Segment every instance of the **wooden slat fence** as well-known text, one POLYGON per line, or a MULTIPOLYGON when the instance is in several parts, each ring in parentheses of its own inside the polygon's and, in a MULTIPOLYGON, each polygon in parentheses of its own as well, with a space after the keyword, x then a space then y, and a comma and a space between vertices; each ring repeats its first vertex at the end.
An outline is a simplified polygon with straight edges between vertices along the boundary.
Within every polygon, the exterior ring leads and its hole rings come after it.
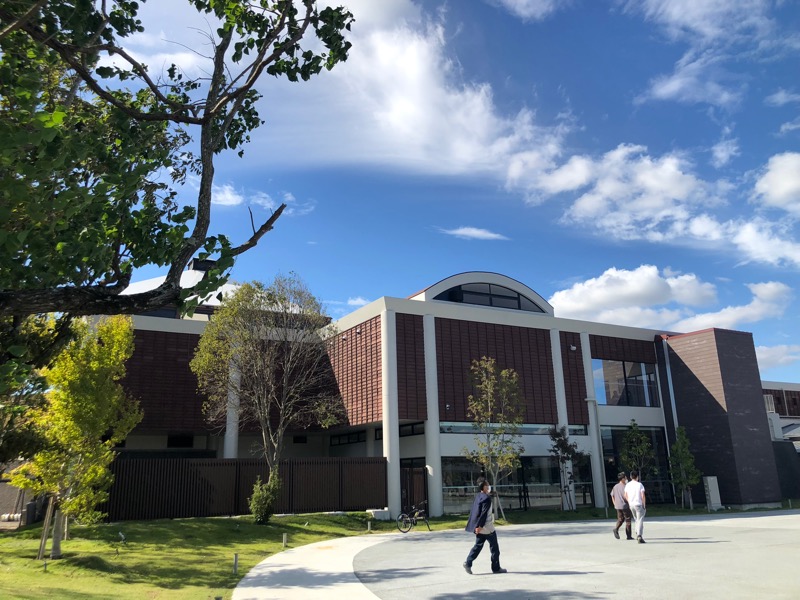
MULTIPOLYGON (((248 500, 257 477, 267 481, 269 471, 265 461, 249 459, 130 458, 112 463, 115 480, 110 490, 108 502, 101 508, 111 521, 236 515, 249 513, 248 500)), ((280 464, 280 472, 283 485, 276 513, 291 513, 362 510, 387 506, 385 458, 318 458, 285 460, 280 464)))

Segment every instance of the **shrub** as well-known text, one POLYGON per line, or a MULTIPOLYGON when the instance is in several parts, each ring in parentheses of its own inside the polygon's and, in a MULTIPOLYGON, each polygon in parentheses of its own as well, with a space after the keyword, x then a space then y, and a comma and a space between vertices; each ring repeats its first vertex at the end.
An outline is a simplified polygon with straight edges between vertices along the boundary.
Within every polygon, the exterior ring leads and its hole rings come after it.
POLYGON ((273 513, 280 489, 280 482, 277 476, 271 474, 267 482, 262 482, 259 475, 254 485, 252 495, 249 500, 249 508, 257 524, 267 524, 273 513))

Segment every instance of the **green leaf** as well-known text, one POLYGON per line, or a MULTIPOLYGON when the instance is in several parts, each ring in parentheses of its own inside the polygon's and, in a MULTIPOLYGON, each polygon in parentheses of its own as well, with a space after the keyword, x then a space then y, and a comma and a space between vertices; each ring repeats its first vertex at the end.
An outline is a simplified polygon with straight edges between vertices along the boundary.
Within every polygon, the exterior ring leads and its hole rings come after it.
POLYGON ((25 354, 27 350, 24 346, 16 345, 11 346, 6 349, 8 353, 16 357, 21 357, 25 354))

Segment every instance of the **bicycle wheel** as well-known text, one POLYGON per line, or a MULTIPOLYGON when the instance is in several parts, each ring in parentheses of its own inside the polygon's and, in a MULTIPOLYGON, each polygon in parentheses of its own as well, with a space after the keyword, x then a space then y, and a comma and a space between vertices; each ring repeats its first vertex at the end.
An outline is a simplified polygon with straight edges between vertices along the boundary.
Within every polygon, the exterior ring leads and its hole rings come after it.
POLYGON ((407 514, 403 513, 397 517, 397 526, 400 531, 404 533, 408 532, 412 526, 412 520, 407 514))

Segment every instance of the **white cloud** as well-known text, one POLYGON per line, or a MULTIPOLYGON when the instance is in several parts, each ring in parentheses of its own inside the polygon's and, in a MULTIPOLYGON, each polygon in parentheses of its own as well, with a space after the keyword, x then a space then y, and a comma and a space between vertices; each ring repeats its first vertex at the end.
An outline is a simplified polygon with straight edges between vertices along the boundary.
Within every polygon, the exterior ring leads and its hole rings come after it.
POLYGON ((722 136, 719 142, 712 147, 711 151, 712 155, 711 162, 715 168, 720 168, 728 164, 732 159, 740 154, 738 139, 730 137, 731 131, 730 127, 725 127, 722 132, 722 136))
MULTIPOLYGON (((349 36, 353 44, 348 60, 300 85, 267 76, 258 82, 263 97, 258 106, 267 124, 254 132, 243 161, 235 161, 238 169, 253 165, 295 166, 300 159, 305 167, 344 165, 364 165, 416 173, 488 178, 513 186, 514 179, 530 176, 533 165, 540 165, 537 169, 552 168, 569 128, 562 120, 542 126, 534 120, 534 112, 523 106, 511 111, 500 110, 495 104, 492 87, 486 82, 466 80, 457 60, 451 57, 443 21, 448 11, 439 9, 431 18, 412 0, 352 0, 346 4, 357 20, 349 36)), ((130 46, 156 71, 175 61, 195 76, 211 69, 198 54, 180 55, 187 48, 198 48, 199 54, 207 54, 205 36, 190 27, 206 31, 214 28, 189 10, 184 18, 177 18, 174 1, 144 4, 142 12, 145 23, 175 24, 175 29, 155 36, 133 37, 130 46), (162 39, 173 39, 181 45, 169 45, 162 39)), ((522 14, 544 14, 548 6, 561 7, 563 0, 544 2, 513 3, 522 14)))
MULTIPOLYGON (((233 184, 227 183, 220 185, 212 185, 212 204, 223 206, 238 206, 242 204, 257 205, 273 213, 283 201, 287 205, 282 215, 289 216, 305 216, 315 209, 316 203, 312 200, 302 203, 298 202, 292 193, 286 192, 281 192, 281 201, 277 201, 268 193, 261 191, 253 191, 237 190, 233 184)), ((191 185, 196 188, 197 180, 190 180, 191 185)))
POLYGON ((738 105, 743 95, 744 86, 734 74, 735 61, 776 50, 785 39, 776 33, 776 24, 768 16, 773 4, 771 0, 625 0, 624 7, 627 12, 643 14, 645 19, 660 26, 670 39, 688 45, 688 50, 676 64, 672 74, 658 76, 651 81, 648 91, 640 96, 636 101, 659 100, 670 100, 686 103, 705 103, 730 110, 738 105))
POLYGON ((783 123, 779 129, 779 134, 784 135, 793 131, 800 129, 800 117, 795 119, 795 120, 783 123))
POLYGON ((789 305, 792 299, 792 289, 779 281, 746 285, 753 295, 753 300, 745 305, 725 307, 719 311, 699 314, 687 318, 677 322, 674 326, 678 331, 695 331, 713 327, 730 329, 734 329, 744 324, 781 316, 789 305))
POLYGON ((772 156, 769 160, 766 168, 757 181, 755 187, 756 196, 767 206, 781 209, 795 216, 800 216, 800 153, 788 152, 772 156))
POLYGON ((499 4, 506 8, 510 13, 524 20, 541 20, 558 10, 572 4, 572 0, 487 0, 493 4, 499 4))
POLYGON ((712 187, 690 174, 690 166, 685 159, 674 153, 655 158, 648 155, 644 146, 622 144, 593 162, 591 166, 584 169, 586 173, 594 173, 588 188, 565 212, 564 221, 592 226, 621 239, 641 239, 662 240, 676 222, 683 230, 691 215, 692 206, 716 202, 712 187))
POLYGON ((236 206, 242 204, 245 200, 244 196, 239 192, 230 184, 225 184, 221 185, 212 185, 212 203, 223 206, 236 206))
POLYGON ((800 361, 800 345, 779 345, 777 346, 755 346, 756 354, 760 370, 763 372, 772 368, 791 365, 800 361))
POLYGON ((726 225, 731 241, 748 260, 779 266, 785 264, 800 267, 800 243, 794 241, 793 233, 788 223, 774 223, 759 218, 748 222, 732 222, 726 225))
POLYGON ((682 332, 690 332, 713 327, 724 328, 735 328, 743 324, 781 316, 792 301, 792 289, 779 281, 747 285, 754 298, 747 305, 729 306, 717 311, 696 314, 694 307, 705 306, 717 302, 715 285, 701 280, 694 274, 674 274, 669 268, 660 272, 654 265, 643 265, 633 270, 610 268, 598 277, 573 284, 570 288, 556 292, 549 300, 559 317, 570 318, 682 332))
POLYGON ((595 166, 594 162, 590 159, 584 156, 574 155, 563 165, 548 173, 544 173, 538 178, 537 186, 547 193, 552 194, 579 189, 589 183, 594 176, 595 166))
POLYGON ((449 235, 463 239, 492 240, 508 240, 507 236, 484 229, 473 227, 461 227, 453 229, 440 229, 440 232, 449 235))
POLYGON ((800 94, 788 91, 781 88, 777 91, 764 99, 764 103, 770 106, 782 106, 786 104, 800 102, 800 94))
POLYGON ((370 301, 360 296, 352 297, 347 299, 347 305, 353 307, 359 307, 364 306, 370 303, 370 301))
POLYGON ((741 101, 743 93, 741 87, 728 82, 731 77, 720 66, 721 58, 708 50, 704 55, 698 57, 692 52, 687 53, 676 65, 672 74, 656 76, 651 82, 649 90, 644 94, 637 97, 636 102, 641 103, 648 100, 668 100, 687 104, 704 103, 723 108, 733 108, 741 101))
POLYGON ((686 308, 674 304, 694 306, 708 305, 716 300, 716 290, 713 284, 701 281, 695 274, 662 274, 654 265, 643 265, 633 270, 610 268, 598 277, 574 284, 568 289, 557 292, 548 300, 559 317, 606 322, 626 325, 663 328, 686 315, 686 308))
POLYGON ((738 34, 754 35, 762 38, 770 33, 772 25, 767 15, 773 3, 771 0, 626 0, 625 9, 632 12, 641 12, 646 19, 661 24, 673 39, 686 39, 707 44, 722 39, 728 39, 738 34))

